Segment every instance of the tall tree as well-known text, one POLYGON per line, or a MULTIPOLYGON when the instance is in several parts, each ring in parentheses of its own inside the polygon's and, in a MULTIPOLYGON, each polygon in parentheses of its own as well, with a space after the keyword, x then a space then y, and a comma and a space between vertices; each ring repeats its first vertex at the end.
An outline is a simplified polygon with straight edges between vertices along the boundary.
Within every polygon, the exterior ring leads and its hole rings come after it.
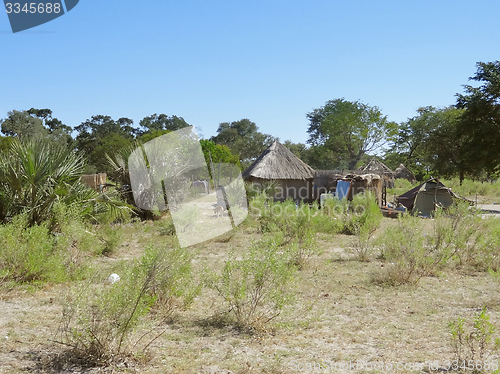
POLYGON ((286 140, 283 144, 284 145, 293 153, 302 160, 304 161, 306 157, 307 149, 306 145, 302 143, 294 143, 290 140, 286 140))
POLYGON ((397 124, 389 121, 382 114, 378 107, 371 107, 358 101, 350 102, 342 98, 329 101, 322 107, 314 110, 306 115, 310 122, 308 130, 309 136, 308 143, 315 147, 323 147, 339 157, 339 159, 346 161, 349 169, 353 169, 364 154, 378 152, 397 135, 397 124))
POLYGON ((134 139, 138 132, 133 126, 133 120, 126 118, 121 118, 115 121, 109 116, 97 115, 77 126, 75 130, 79 132, 76 138, 76 146, 78 150, 83 152, 87 155, 90 164, 94 166, 96 172, 112 172, 111 168, 106 160, 105 154, 116 152, 120 149, 132 145, 134 139))
POLYGON ((24 111, 18 111, 14 110, 8 113, 8 118, 1 121, 2 132, 7 135, 18 138, 42 138, 46 137, 54 141, 63 142, 69 145, 72 141, 71 134, 72 128, 64 124, 58 119, 52 116, 52 110, 48 109, 39 109, 31 108, 30 110, 24 111))
POLYGON ((69 145, 73 142, 71 135, 72 131, 71 127, 66 125, 61 121, 59 119, 52 116, 52 110, 48 109, 38 109, 32 108, 27 111, 32 117, 42 120, 43 125, 49 132, 50 136, 53 140, 60 141, 64 142, 69 145))
POLYGON ((237 121, 220 123, 220 124, 217 130, 217 135, 210 138, 210 140, 216 142, 214 143, 227 146, 233 154, 239 154, 243 167, 247 166, 261 154, 267 147, 271 145, 275 138, 270 135, 259 132, 256 124, 248 119, 244 119, 237 121))
POLYGON ((14 110, 8 112, 8 118, 1 120, 1 130, 5 135, 18 138, 24 138, 22 137, 31 138, 44 137, 49 134, 48 130, 44 126, 43 121, 39 118, 33 116, 27 111, 20 111, 14 110))
POLYGON ((464 85, 465 90, 465 94, 457 94, 457 107, 465 109, 462 119, 459 125, 459 133, 465 137, 464 151, 469 172, 478 173, 481 169, 490 174, 498 172, 500 168, 500 159, 499 155, 500 143, 500 61, 483 63, 482 61, 477 63, 477 73, 468 79, 482 83, 477 88, 470 85, 464 85))
POLYGON ((457 129, 464 111, 453 107, 437 108, 429 106, 418 108, 416 116, 401 124, 400 131, 395 150, 399 157, 392 154, 389 158, 399 159, 403 158, 402 162, 416 174, 425 174, 430 172, 438 175, 447 176, 459 175, 461 182, 464 178, 466 170, 463 148, 463 138, 457 129))
POLYGON ((141 131, 143 134, 149 132, 157 130, 165 130, 174 131, 190 126, 182 117, 174 116, 176 115, 169 116, 165 114, 155 114, 142 119, 139 123, 142 129, 141 131))

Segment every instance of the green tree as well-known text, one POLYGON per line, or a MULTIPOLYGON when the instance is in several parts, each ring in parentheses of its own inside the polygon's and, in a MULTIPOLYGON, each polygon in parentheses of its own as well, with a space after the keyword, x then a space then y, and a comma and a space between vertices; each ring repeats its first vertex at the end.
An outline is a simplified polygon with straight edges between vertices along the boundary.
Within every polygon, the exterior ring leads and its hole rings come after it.
POLYGON ((30 110, 24 111, 17 111, 15 110, 8 112, 8 117, 0 122, 3 133, 9 136, 19 138, 32 138, 45 137, 51 140, 71 144, 72 140, 71 134, 72 128, 64 124, 58 119, 53 117, 51 109, 39 109, 31 108, 30 110))
POLYGON ((500 147, 500 61, 492 62, 477 62, 477 73, 468 79, 482 83, 478 88, 470 85, 464 85, 465 93, 457 95, 457 107, 466 109, 459 124, 459 133, 465 137, 463 148, 466 160, 465 161, 469 172, 476 174, 483 170, 490 174, 498 172, 500 168, 500 159, 498 151, 500 147))
MULTIPOLYGON (((224 145, 221 145, 209 140, 204 139, 200 141, 205 159, 207 165, 210 165, 210 156, 213 163, 216 164, 220 162, 223 163, 236 165, 241 168, 240 160, 238 155, 232 154, 230 148, 224 145)), ((211 173, 210 167, 209 172, 211 173)))
POLYGON ((138 140, 143 144, 144 144, 153 139, 171 132, 170 130, 158 130, 154 129, 149 131, 148 131, 137 137, 137 141, 138 140))
POLYGON ((83 152, 88 158, 91 165, 93 165, 97 172, 113 172, 106 159, 106 153, 111 153, 116 152, 122 148, 132 145, 135 137, 139 131, 133 127, 133 120, 126 118, 121 118, 116 121, 109 116, 97 115, 77 126, 75 130, 79 132, 76 138, 76 146, 78 150, 83 152))
POLYGON ((142 134, 153 131, 158 130, 165 130, 174 131, 190 126, 182 117, 174 116, 176 115, 169 116, 165 114, 155 114, 142 119, 139 124, 143 130, 141 132, 142 134))
MULTIPOLYGON (((353 170, 364 154, 375 153, 380 150, 397 135, 397 124, 389 121, 382 114, 378 107, 371 107, 358 101, 350 102, 343 99, 330 100, 322 107, 314 110, 306 115, 310 122, 308 130, 309 136, 308 143, 315 147, 322 146, 336 156, 341 160, 347 161, 347 167, 353 170)), ((339 165, 331 165, 330 167, 339 165)))
POLYGON ((237 121, 220 123, 220 124, 217 130, 217 135, 209 139, 217 144, 228 146, 233 154, 239 154, 243 167, 247 167, 254 160, 268 147, 271 145, 275 138, 270 135, 259 132, 256 124, 248 119, 244 119, 237 121))
POLYGON ((1 120, 1 130, 4 135, 19 138, 27 137, 25 138, 45 137, 49 134, 48 130, 44 127, 43 122, 40 118, 33 117, 28 111, 20 111, 14 110, 8 112, 8 118, 1 120))
POLYGON ((459 132, 458 126, 465 111, 452 106, 443 108, 429 106, 419 108, 416 116, 401 124, 399 135, 394 150, 385 157, 404 164, 417 175, 431 174, 447 176, 459 175, 461 180, 465 178, 466 166, 463 149, 464 138, 459 132))
POLYGON ((293 153, 302 160, 304 161, 306 157, 307 152, 307 148, 305 144, 301 143, 294 143, 290 140, 286 140, 283 144, 284 145, 293 153))
POLYGON ((42 120, 43 126, 47 129, 51 139, 64 142, 70 146, 73 141, 72 136, 71 138, 72 128, 66 125, 58 119, 52 116, 52 110, 48 109, 38 109, 32 108, 27 111, 32 117, 42 120))

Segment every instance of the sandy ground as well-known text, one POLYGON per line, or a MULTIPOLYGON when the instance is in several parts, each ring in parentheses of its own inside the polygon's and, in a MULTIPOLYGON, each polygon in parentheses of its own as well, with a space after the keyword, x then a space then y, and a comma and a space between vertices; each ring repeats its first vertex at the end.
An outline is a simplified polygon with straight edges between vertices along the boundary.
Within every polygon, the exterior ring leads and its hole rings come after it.
POLYGON ((483 218, 494 216, 496 217, 500 217, 500 204, 478 204, 477 207, 482 210, 483 214, 482 215, 483 218))

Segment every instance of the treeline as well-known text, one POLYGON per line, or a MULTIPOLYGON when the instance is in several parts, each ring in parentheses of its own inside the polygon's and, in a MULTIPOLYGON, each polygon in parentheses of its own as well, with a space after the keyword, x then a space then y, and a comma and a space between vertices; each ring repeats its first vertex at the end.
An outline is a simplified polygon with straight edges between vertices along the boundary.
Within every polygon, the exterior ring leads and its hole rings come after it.
MULTIPOLYGON (((464 93, 457 94, 455 103, 443 108, 425 106, 418 109, 415 116, 399 124, 388 120, 378 107, 355 101, 348 101, 342 98, 327 101, 325 105, 306 114, 308 139, 306 143, 283 142, 291 151, 315 169, 355 169, 374 156, 378 157, 394 170, 402 162, 421 180, 432 174, 447 177, 459 176, 462 181, 466 176, 476 179, 497 177, 500 162, 500 61, 477 64, 477 73, 469 79, 476 82, 476 86, 464 85, 464 93)), ((116 153, 139 142, 144 143, 154 138, 190 125, 180 116, 161 114, 154 114, 141 120, 137 128, 129 117, 116 119, 103 115, 93 116, 73 129, 54 117, 50 109, 32 109, 23 111, 12 110, 6 119, 0 121, 3 135, 0 140, 0 149, 6 149, 14 138, 48 138, 67 145, 70 149, 83 153, 88 159, 87 173, 111 172, 111 166, 104 155, 116 153)), ((260 132, 256 124, 248 119, 220 123, 216 135, 202 141, 202 147, 208 162, 209 149, 213 161, 237 164, 243 169, 259 156, 277 137, 260 132)))

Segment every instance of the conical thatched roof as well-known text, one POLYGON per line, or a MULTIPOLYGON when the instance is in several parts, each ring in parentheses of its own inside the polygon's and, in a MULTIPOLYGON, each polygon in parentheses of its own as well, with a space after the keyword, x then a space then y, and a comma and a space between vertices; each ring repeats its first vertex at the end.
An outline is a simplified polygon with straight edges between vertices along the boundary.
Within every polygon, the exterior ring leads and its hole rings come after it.
POLYGON ((365 171, 377 171, 387 173, 393 173, 391 169, 386 166, 385 164, 378 160, 374 158, 368 164, 363 167, 360 168, 360 170, 365 171))
POLYGON ((410 181, 416 180, 415 179, 415 177, 413 173, 402 164, 400 164, 396 170, 394 172, 394 177, 397 178, 406 179, 410 181))
POLYGON ((276 141, 263 152, 241 175, 246 179, 252 177, 269 180, 280 180, 284 179, 299 180, 314 179, 314 170, 308 165, 301 160, 287 148, 276 140, 276 141))

